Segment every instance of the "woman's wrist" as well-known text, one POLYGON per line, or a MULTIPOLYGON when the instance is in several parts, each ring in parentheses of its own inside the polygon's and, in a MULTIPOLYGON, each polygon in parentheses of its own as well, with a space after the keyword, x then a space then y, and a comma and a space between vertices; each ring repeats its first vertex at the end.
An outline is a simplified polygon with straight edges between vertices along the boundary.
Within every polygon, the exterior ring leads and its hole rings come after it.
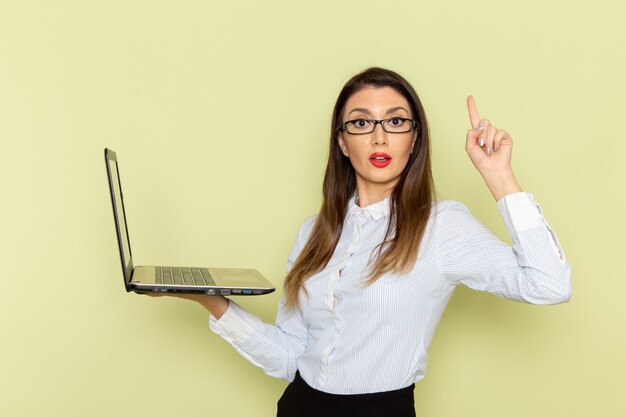
POLYGON ((511 170, 503 172, 496 172, 483 175, 483 178, 486 184, 496 201, 498 201, 507 195, 523 191, 521 187, 518 183, 512 171, 511 170))
POLYGON ((200 303, 203 307, 209 311, 212 316, 219 320, 228 308, 229 304, 229 300, 222 296, 207 296, 198 297, 196 301, 200 303))

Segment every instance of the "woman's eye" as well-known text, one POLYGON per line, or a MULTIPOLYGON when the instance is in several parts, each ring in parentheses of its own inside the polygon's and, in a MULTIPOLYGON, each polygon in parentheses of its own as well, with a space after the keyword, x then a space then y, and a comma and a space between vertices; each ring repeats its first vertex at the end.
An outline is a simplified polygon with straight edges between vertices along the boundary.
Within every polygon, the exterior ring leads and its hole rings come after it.
POLYGON ((353 124, 358 128, 364 128, 368 126, 369 125, 369 121, 364 119, 360 119, 353 122, 353 124))
POLYGON ((389 120, 390 125, 395 126, 399 126, 403 124, 403 119, 399 118, 393 118, 389 120))

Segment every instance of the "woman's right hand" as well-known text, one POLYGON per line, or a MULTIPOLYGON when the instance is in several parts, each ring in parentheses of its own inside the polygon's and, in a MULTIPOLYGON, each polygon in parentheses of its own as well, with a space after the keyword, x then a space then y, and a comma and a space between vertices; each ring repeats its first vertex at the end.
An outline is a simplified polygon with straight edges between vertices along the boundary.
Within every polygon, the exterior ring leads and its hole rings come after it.
POLYGON ((226 311, 229 305, 229 300, 223 296, 219 295, 192 294, 180 293, 147 293, 146 295, 153 297, 174 297, 194 301, 200 304, 210 312, 218 321, 226 311))

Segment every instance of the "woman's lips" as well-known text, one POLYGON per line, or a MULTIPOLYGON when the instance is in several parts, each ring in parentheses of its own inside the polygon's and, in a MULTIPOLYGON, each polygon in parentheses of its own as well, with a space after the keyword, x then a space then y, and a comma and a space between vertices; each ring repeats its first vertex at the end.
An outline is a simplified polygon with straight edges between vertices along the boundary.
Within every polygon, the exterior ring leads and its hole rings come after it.
POLYGON ((389 154, 379 152, 375 152, 370 155, 369 160, 371 164, 378 168, 383 168, 387 166, 391 163, 392 158, 389 154))

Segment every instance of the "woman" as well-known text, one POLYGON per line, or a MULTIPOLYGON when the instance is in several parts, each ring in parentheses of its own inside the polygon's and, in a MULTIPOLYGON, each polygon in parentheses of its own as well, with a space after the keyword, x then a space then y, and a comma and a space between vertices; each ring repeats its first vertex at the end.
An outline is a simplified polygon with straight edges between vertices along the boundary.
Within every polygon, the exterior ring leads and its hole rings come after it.
POLYGON ((199 302, 211 312, 210 327, 236 348, 243 356, 272 376, 292 381, 278 403, 278 416, 414 416, 413 387, 424 375, 429 344, 442 313, 458 283, 512 299, 538 304, 553 304, 567 301, 571 293, 568 265, 560 245, 530 194, 522 192, 511 170, 512 138, 503 130, 497 129, 486 119, 480 119, 472 96, 467 101, 472 128, 467 132, 466 150, 494 197, 514 243, 515 250, 498 240, 457 201, 433 201, 428 125, 419 98, 408 82, 395 72, 372 67, 349 80, 338 97, 332 120, 329 157, 323 186, 324 201, 319 214, 307 220, 301 228, 288 260, 285 295, 280 301, 275 326, 266 324, 231 301, 219 296, 181 296, 199 302))

